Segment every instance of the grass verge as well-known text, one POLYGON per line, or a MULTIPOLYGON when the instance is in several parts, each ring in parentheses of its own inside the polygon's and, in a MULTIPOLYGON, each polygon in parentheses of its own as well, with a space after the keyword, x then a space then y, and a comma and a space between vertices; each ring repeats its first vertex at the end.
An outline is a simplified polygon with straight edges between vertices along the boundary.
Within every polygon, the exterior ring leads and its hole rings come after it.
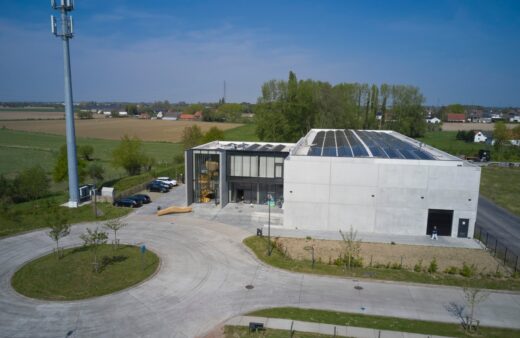
POLYGON ((377 316, 321 310, 282 307, 261 310, 246 314, 252 316, 257 316, 275 318, 280 318, 310 322, 331 324, 345 326, 345 325, 383 330, 399 331, 424 334, 429 335, 437 335, 457 337, 487 337, 491 338, 508 337, 516 337, 520 336, 520 330, 489 327, 481 327, 478 335, 466 333, 460 324, 415 320, 397 318, 393 317, 377 316))
POLYGON ((250 248, 260 260, 275 267, 291 271, 306 273, 361 278, 431 284, 448 285, 454 286, 509 290, 520 290, 520 279, 516 278, 495 278, 479 276, 474 278, 470 278, 442 273, 432 273, 418 272, 401 269, 373 268, 356 268, 346 269, 342 266, 331 264, 316 262, 313 269, 311 261, 290 259, 277 249, 274 243, 271 256, 268 255, 268 242, 266 238, 262 237, 253 236, 245 239, 244 244, 250 248))
POLYGON ((100 221, 120 217, 129 213, 133 209, 115 207, 108 203, 97 203, 97 208, 102 211, 103 215, 95 218, 92 205, 87 205, 77 208, 68 208, 59 206, 67 201, 67 197, 64 193, 58 195, 24 203, 4 205, 0 206, 0 237, 16 234, 22 232, 48 227, 54 215, 59 214, 64 216, 70 224, 89 221, 100 221))
POLYGON ((142 281, 154 273, 157 269, 159 262, 158 256, 150 251, 146 252, 142 261, 139 247, 127 245, 121 245, 117 248, 112 245, 101 245, 97 251, 98 257, 103 262, 100 272, 93 272, 92 267, 92 255, 88 247, 81 247, 64 250, 64 256, 60 259, 53 253, 29 262, 15 273, 11 282, 15 290, 28 297, 49 300, 75 300, 89 298, 104 295, 127 288, 142 281))
POLYGON ((255 337, 262 338, 285 338, 289 337, 294 338, 328 338, 333 336, 328 335, 324 335, 313 333, 297 332, 291 333, 290 331, 284 330, 268 329, 250 334, 247 327, 233 326, 225 326, 224 331, 224 337, 227 338, 255 337))
POLYGON ((228 141, 246 141, 254 142, 260 140, 256 134, 256 123, 249 123, 242 126, 231 129, 224 131, 224 139, 228 141))
POLYGON ((481 194, 501 206, 520 217, 520 204, 518 201, 518 196, 520 196, 520 168, 494 167, 482 167, 481 182, 481 194))

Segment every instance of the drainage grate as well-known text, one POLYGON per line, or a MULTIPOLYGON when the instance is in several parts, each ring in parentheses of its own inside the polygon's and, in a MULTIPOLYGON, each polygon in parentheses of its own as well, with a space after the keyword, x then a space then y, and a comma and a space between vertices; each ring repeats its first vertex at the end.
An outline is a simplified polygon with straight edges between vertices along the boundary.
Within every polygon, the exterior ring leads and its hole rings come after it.
POLYGON ((245 288, 249 290, 254 288, 254 286, 250 284, 246 285, 245 288))

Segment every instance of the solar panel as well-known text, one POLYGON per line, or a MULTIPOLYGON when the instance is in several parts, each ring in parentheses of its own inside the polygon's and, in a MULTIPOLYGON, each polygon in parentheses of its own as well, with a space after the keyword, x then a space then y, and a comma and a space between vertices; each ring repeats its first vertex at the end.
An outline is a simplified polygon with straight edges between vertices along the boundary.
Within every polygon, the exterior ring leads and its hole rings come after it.
POLYGON ((354 156, 355 157, 367 157, 368 153, 365 148, 353 133, 352 130, 346 130, 345 132, 349 143, 350 143, 354 156))
POLYGON ((246 150, 254 150, 260 147, 260 145, 258 144, 253 144, 249 146, 246 150))
POLYGON ((344 146, 342 147, 338 147, 338 156, 343 157, 353 157, 352 151, 351 151, 350 147, 346 147, 344 146))
POLYGON ((267 145, 264 145, 257 150, 259 151, 270 151, 273 146, 274 145, 269 144, 265 144, 267 145))
POLYGON ((278 152, 284 149, 286 147, 283 145, 279 145, 275 146, 275 147, 271 149, 271 151, 276 152, 278 152))

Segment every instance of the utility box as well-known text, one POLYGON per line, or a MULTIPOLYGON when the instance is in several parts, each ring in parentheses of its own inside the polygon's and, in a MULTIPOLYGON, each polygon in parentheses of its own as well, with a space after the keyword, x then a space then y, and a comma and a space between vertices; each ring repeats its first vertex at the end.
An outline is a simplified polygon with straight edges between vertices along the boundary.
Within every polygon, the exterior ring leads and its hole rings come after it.
POLYGON ((94 186, 92 184, 88 184, 79 187, 79 192, 80 202, 83 202, 91 200, 91 192, 94 186))
POLYGON ((112 203, 114 199, 114 188, 112 187, 103 187, 101 191, 101 200, 103 201, 112 203))

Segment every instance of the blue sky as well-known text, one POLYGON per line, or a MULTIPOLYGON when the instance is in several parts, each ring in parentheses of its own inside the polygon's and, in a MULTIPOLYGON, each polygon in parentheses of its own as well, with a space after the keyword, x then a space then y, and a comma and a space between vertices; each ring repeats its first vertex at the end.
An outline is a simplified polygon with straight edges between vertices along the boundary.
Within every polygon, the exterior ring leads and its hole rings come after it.
MULTIPOLYGON (((168 0, 128 1, 76 0, 76 8, 73 13, 76 36, 71 42, 74 101, 94 100, 99 101, 217 101, 222 95, 223 80, 227 83, 227 100, 255 102, 260 93, 260 85, 269 79, 286 79, 292 69, 300 79, 310 78, 333 83, 348 82, 409 84, 420 87, 429 104, 444 104, 455 103, 506 106, 520 106, 520 1, 514 1, 254 1, 178 1, 168 0)), ((50 0, 1 1, 2 7, 0 14, 0 100, 30 100, 59 101, 63 99, 63 74, 61 42, 50 34, 50 0)))

